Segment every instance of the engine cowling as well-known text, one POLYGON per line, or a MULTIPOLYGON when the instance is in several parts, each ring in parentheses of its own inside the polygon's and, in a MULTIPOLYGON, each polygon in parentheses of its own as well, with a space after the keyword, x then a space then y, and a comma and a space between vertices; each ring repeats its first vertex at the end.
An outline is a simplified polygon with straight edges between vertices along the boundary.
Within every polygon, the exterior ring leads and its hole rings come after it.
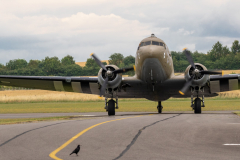
MULTIPOLYGON (((111 88, 114 89, 118 87, 121 83, 122 79, 122 75, 121 73, 115 74, 117 73, 111 73, 113 74, 109 76, 109 75, 107 75, 107 71, 106 71, 101 68, 98 73, 98 81, 101 85, 101 87, 104 83, 106 78, 108 76, 108 83, 107 88, 111 88)), ((105 68, 106 66, 107 70, 114 71, 120 69, 117 66, 113 65, 106 65, 105 68)))
POLYGON ((199 63, 194 63, 196 68, 195 67, 195 71, 194 68, 190 65, 188 66, 185 71, 185 78, 186 80, 190 79, 194 74, 193 82, 192 80, 192 85, 190 86, 201 86, 205 85, 208 79, 209 79, 209 75, 205 74, 202 74, 198 72, 201 71, 207 71, 207 68, 203 65, 199 63))

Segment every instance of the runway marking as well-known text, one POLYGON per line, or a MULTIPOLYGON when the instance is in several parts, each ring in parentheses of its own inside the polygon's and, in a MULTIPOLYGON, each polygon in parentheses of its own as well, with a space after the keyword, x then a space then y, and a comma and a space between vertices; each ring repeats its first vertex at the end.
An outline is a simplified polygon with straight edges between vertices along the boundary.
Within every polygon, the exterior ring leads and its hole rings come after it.
MULTIPOLYGON (((92 129, 93 128, 106 123, 117 121, 126 119, 135 118, 143 116, 144 115, 140 115, 140 116, 129 117, 125 118, 117 119, 103 122, 96 124, 82 131, 70 139, 58 148, 49 154, 50 157, 56 160, 63 160, 59 158, 56 155, 56 154, 72 142, 76 139, 82 135, 86 132, 92 129)), ((151 113, 150 115, 152 115, 151 113)))
POLYGON ((222 144, 225 145, 236 146, 240 146, 240 144, 222 144))

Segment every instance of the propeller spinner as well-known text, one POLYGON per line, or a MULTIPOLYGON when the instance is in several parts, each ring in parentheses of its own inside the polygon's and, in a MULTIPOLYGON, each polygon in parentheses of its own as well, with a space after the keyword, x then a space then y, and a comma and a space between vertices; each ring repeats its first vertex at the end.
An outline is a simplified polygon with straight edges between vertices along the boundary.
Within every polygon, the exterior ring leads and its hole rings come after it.
POLYGON ((104 83, 102 85, 100 92, 100 96, 104 95, 106 89, 108 84, 108 82, 111 77, 113 77, 113 75, 121 73, 123 73, 133 70, 135 70, 135 66, 132 67, 119 69, 112 71, 109 69, 108 71, 107 68, 106 69, 105 65, 103 65, 99 58, 93 53, 91 55, 95 61, 99 66, 100 67, 105 71, 106 71, 106 77, 104 83))
POLYGON ((199 68, 195 66, 193 59, 189 50, 186 49, 188 48, 184 48, 183 51, 185 54, 187 59, 191 66, 192 70, 191 75, 190 73, 191 78, 188 79, 186 83, 185 83, 183 87, 179 92, 180 94, 184 95, 192 84, 192 83, 194 79, 199 79, 197 78, 201 77, 206 74, 206 75, 209 74, 222 74, 222 72, 216 71, 207 71, 199 68))

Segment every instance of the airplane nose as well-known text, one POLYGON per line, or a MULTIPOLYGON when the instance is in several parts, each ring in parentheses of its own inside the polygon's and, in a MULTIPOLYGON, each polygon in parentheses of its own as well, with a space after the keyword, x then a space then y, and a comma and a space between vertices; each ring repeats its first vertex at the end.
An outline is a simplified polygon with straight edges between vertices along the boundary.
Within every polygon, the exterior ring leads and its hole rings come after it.
POLYGON ((147 58, 162 58, 160 57, 164 58, 166 55, 164 47, 158 46, 149 46, 149 49, 147 50, 143 53, 146 57, 147 58))

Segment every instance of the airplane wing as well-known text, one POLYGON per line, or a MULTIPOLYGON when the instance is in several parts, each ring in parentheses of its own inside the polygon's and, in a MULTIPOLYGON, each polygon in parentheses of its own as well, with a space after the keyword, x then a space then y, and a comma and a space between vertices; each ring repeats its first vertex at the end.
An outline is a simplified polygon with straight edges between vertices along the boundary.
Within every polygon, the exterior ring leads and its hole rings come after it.
MULTIPOLYGON (((240 82, 239 84, 240 79, 240 75, 236 74, 224 75, 223 76, 217 75, 210 75, 209 82, 210 83, 207 83, 204 89, 204 93, 205 97, 213 97, 219 95, 216 93, 221 92, 236 90, 239 90, 240 88, 240 82)), ((174 85, 174 84, 176 85, 172 87, 179 89, 180 88, 178 87, 183 85, 183 77, 182 79, 175 80, 175 82, 171 79, 168 81, 172 82, 169 84, 174 85), (182 84, 180 84, 181 82, 182 84)), ((184 96, 181 95, 173 92, 174 96, 173 94, 171 97, 178 98, 183 98, 190 97, 191 95, 191 93, 189 89, 184 96)), ((199 92, 200 95, 203 93, 199 92)))
POLYGON ((20 87, 38 89, 46 90, 59 91, 76 92, 80 93, 95 94, 99 94, 98 78, 96 77, 67 77, 47 76, 0 76, 0 85, 9 86, 20 87))
MULTIPOLYGON (((94 94, 99 95, 100 91, 99 89, 100 87, 98 83, 98 77, 78 77, 44 76, 10 76, 6 75, 4 76, 0 76, 0 85, 18 87, 20 87, 38 89, 46 90, 59 91, 73 92, 89 94, 94 94)), ((147 90, 147 84, 138 79, 134 77, 124 77, 123 79, 122 77, 122 82, 120 88, 118 92, 118 97, 121 98, 143 98, 147 95, 149 95, 150 90, 147 90)))
POLYGON ((240 80, 240 75, 236 74, 234 74, 230 75, 232 74, 228 75, 221 76, 215 75, 211 75, 210 78, 210 91, 211 93, 222 92, 234 90, 236 90, 240 89, 239 78, 240 80))

